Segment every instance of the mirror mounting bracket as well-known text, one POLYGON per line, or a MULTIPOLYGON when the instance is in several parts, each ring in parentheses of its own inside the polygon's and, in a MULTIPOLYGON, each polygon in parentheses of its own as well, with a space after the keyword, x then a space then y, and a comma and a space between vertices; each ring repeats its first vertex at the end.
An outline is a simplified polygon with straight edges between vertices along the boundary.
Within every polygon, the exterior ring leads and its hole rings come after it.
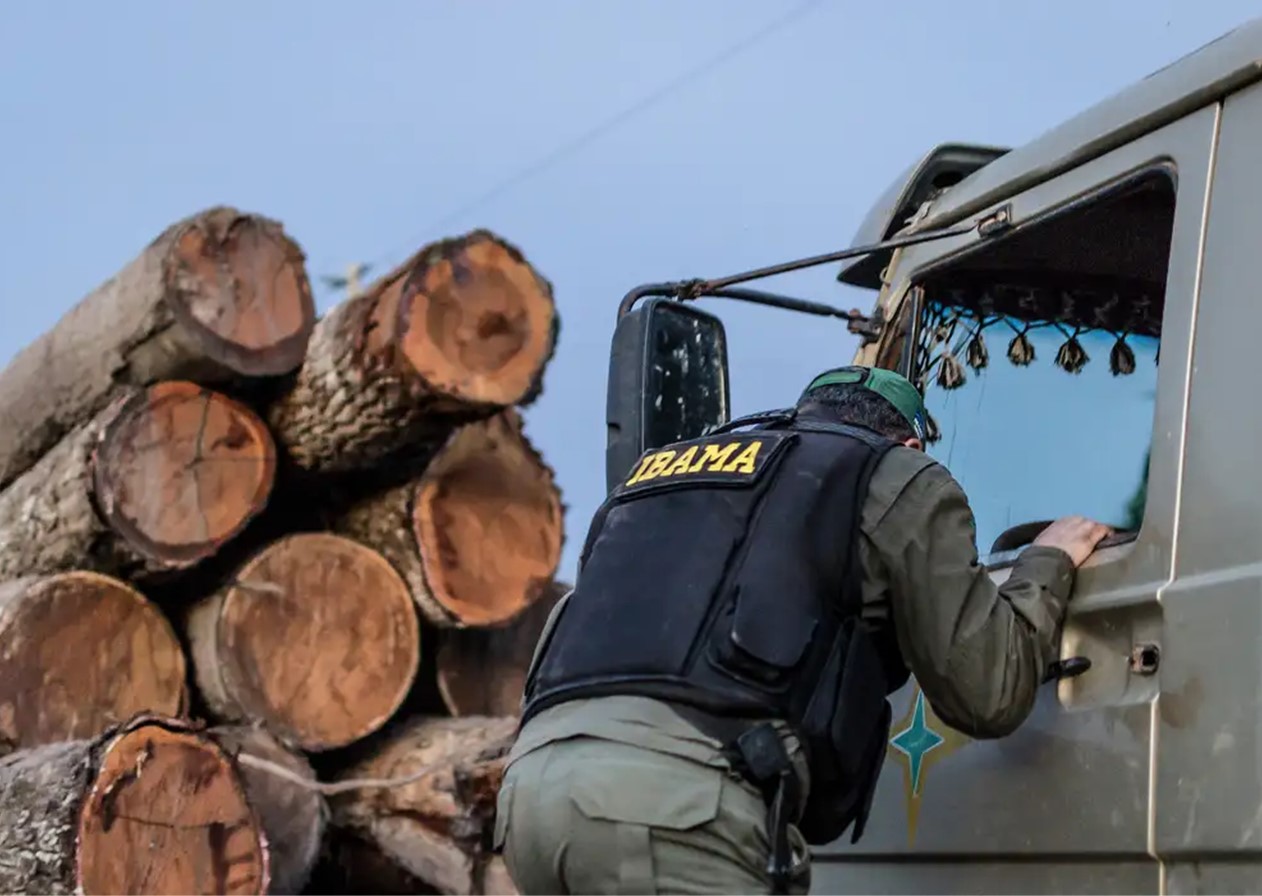
POLYGON ((865 346, 877 342, 883 332, 886 321, 882 309, 878 306, 871 315, 865 316, 857 314, 850 318, 848 324, 848 331, 852 334, 860 336, 860 345, 865 346))
POLYGON ((700 298, 725 298, 760 304, 813 315, 839 318, 847 321, 849 330, 869 341, 879 337, 884 320, 879 310, 873 315, 865 315, 857 309, 844 310, 822 303, 764 291, 745 288, 729 288, 706 289, 704 281, 693 280, 654 284, 648 284, 635 288, 626 294, 619 305, 618 318, 624 318, 641 298, 658 297, 681 302, 695 301, 700 298))
POLYGON ((885 321, 879 310, 867 316, 857 309, 845 310, 826 304, 747 288, 736 288, 737 284, 860 256, 965 234, 976 231, 983 238, 998 236, 1013 225, 1011 207, 1006 205, 974 223, 910 233, 877 243, 773 265, 713 280, 695 279, 642 285, 629 291, 619 304, 618 319, 624 318, 641 298, 659 297, 682 301, 694 301, 703 297, 728 298, 821 316, 840 318, 847 321, 849 330, 868 344, 880 338, 885 321))

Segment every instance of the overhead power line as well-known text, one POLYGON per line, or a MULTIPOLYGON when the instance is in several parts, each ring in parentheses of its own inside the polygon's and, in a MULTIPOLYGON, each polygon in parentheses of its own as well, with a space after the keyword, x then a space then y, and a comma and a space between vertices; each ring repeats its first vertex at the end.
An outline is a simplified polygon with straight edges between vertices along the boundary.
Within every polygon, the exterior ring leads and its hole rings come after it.
MULTIPOLYGON (((635 102, 594 125, 575 137, 558 145, 539 159, 510 175, 477 196, 436 220, 425 228, 423 234, 432 235, 474 210, 551 167, 570 154, 596 140, 659 103, 664 99, 719 67, 741 53, 792 23, 820 4, 823 0, 807 0, 753 34, 730 45, 696 66, 685 71, 635 102)), ((371 266, 378 268, 401 253, 418 244, 423 236, 393 248, 372 261, 371 266)))

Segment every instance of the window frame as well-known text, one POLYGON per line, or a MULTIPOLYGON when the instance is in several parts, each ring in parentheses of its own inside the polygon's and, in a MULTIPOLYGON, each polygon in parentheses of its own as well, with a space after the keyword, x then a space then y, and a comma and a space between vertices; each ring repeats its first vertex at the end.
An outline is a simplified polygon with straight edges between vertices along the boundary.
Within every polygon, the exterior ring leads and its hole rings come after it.
MULTIPOLYGON (((967 247, 918 269, 908 282, 906 306, 910 315, 900 349, 899 372, 910 378, 915 374, 912 367, 917 355, 916 346, 919 338, 925 293, 921 283, 977 256, 983 256, 1001 242, 1019 239, 1024 234, 1080 212, 1125 192, 1132 186, 1143 182, 1156 174, 1165 175, 1173 192, 1173 202, 1176 208, 1179 198, 1178 170, 1172 158, 1163 158, 1125 173, 1084 193, 1043 209, 1003 236, 967 247)), ((981 564, 991 571, 1010 568, 1028 545, 1006 550, 979 552, 981 564)), ((1140 529, 1114 534, 1100 543, 1102 548, 1130 545, 1138 539, 1140 529)), ((1165 311, 1163 294, 1162 321, 1162 340, 1165 334, 1165 311)), ((1172 246, 1170 256, 1174 254, 1173 244, 1174 216, 1172 212, 1171 230, 1172 246)), ((1153 415, 1156 411, 1156 398, 1154 394, 1153 415)))
MULTIPOLYGON (((1158 170, 1168 175, 1174 188, 1174 215, 1165 283, 1161 333, 1161 363, 1158 368, 1150 437, 1152 448, 1146 485, 1148 498, 1138 531, 1105 542, 1082 568, 1088 580, 1114 585, 1164 582, 1172 575, 1176 519, 1186 420, 1191 358, 1209 185, 1217 137, 1218 109, 1211 104, 1118 148, 992 204, 977 213, 978 220, 1008 205, 1016 228, 1003 239, 1095 202, 1158 170)), ((895 278, 911 306, 911 317, 903 335, 898 368, 910 376, 920 327, 923 293, 917 286, 931 276, 995 244, 974 234, 908 248, 895 278)), ((1019 558, 1025 546, 980 558, 985 567, 1001 574, 1019 558)))

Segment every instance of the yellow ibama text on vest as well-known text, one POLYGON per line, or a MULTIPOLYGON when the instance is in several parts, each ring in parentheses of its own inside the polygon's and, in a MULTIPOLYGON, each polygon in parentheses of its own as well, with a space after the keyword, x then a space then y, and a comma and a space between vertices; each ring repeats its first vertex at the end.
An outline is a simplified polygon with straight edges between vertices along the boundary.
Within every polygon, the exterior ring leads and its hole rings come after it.
POLYGON ((756 472, 755 463, 762 445, 761 439, 750 442, 737 454, 743 443, 734 441, 723 445, 711 444, 690 447, 684 451, 664 450, 646 455, 625 485, 629 486, 649 480, 690 475, 702 472, 712 473, 716 472, 752 475, 756 472))

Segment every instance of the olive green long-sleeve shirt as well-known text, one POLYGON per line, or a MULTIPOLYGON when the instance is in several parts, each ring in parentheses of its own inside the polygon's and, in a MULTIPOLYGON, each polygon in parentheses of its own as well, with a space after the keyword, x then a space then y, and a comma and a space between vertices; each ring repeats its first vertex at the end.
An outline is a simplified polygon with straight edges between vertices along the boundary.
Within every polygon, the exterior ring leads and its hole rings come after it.
POLYGON ((1031 545, 1022 551, 1007 580, 997 587, 979 562, 974 519, 965 494, 947 470, 924 453, 900 446, 890 451, 874 473, 862 516, 860 549, 865 616, 880 625, 892 620, 902 654, 930 704, 945 723, 977 739, 1009 735, 1028 715, 1047 665, 1056 659, 1061 625, 1076 573, 1069 556, 1059 549, 1031 545))
MULTIPOLYGON (((874 471, 861 515, 859 555, 864 615, 876 625, 893 625, 902 654, 930 704, 945 723, 974 738, 1000 737, 1012 732, 1028 715, 1047 664, 1056 659, 1061 624, 1074 579, 1074 568, 1068 555, 1058 549, 1030 545, 1021 553, 1007 580, 997 587, 979 562, 974 519, 963 490, 944 467, 922 452, 900 446, 888 451, 874 471)), ((724 765, 717 742, 694 729, 667 706, 649 698, 620 696, 577 700, 551 707, 530 720, 520 734, 509 761, 549 742, 581 735, 610 739, 683 756, 709 764, 724 765)))

